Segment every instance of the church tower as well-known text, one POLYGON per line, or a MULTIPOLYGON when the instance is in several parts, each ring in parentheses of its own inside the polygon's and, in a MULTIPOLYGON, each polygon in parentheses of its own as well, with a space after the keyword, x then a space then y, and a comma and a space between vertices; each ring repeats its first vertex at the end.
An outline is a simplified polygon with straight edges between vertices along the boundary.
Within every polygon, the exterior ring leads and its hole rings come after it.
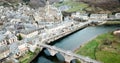
POLYGON ((46 0, 46 8, 45 6, 46 15, 49 15, 50 13, 50 5, 48 0, 46 0))

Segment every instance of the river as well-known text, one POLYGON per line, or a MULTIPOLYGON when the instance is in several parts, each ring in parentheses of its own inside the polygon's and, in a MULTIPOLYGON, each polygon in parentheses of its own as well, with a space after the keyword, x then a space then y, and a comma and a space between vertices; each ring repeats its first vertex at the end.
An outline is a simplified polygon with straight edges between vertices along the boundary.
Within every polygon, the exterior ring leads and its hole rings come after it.
MULTIPOLYGON (((120 26, 98 26, 92 27, 93 26, 89 27, 88 27, 78 31, 68 36, 58 40, 51 44, 52 45, 58 47, 62 49, 69 50, 74 52, 76 49, 80 47, 80 45, 84 44, 93 39, 97 36, 104 33, 110 32, 117 29, 120 29, 120 26)), ((47 57, 46 54, 40 53, 38 57, 32 62, 35 63, 63 63, 65 62, 61 62, 55 59, 57 58, 53 57, 47 57)), ((58 56, 62 58, 62 56, 58 55, 58 56)), ((45 50, 44 51, 45 53, 45 50)))

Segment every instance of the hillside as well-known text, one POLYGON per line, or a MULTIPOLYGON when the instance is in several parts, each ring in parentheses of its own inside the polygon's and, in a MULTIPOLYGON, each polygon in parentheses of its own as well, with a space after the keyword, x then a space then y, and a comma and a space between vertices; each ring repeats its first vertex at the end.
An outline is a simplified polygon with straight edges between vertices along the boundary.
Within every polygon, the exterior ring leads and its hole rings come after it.
POLYGON ((11 3, 22 2, 22 0, 0 0, 0 2, 10 2, 11 3))
POLYGON ((91 6, 99 7, 105 10, 110 10, 108 11, 116 12, 120 11, 120 0, 72 0, 78 2, 83 2, 87 3, 91 6))
MULTIPOLYGON (((2 2, 6 3, 10 2, 8 3, 13 3, 26 2, 32 6, 33 7, 38 7, 45 6, 46 0, 0 0, 0 3, 4 3, 2 2)), ((59 0, 49 0, 50 4, 54 3, 55 2, 59 2, 59 0)))
POLYGON ((72 12, 77 11, 91 13, 111 13, 109 14, 113 13, 113 14, 117 12, 120 12, 120 0, 63 0, 65 1, 61 3, 57 3, 57 7, 64 6, 62 5, 67 5, 67 6, 72 8, 68 10, 68 12, 72 12))
MULTIPOLYGON (((77 11, 81 11, 79 10, 80 8, 84 10, 83 12, 86 11, 92 13, 109 13, 113 12, 111 13, 120 12, 120 0, 64 0, 64 2, 59 4, 61 5, 65 4, 63 5, 70 5, 71 7, 75 7, 74 8, 69 10, 69 12, 77 10, 77 11), (85 2, 83 3, 81 5, 81 2, 85 2), (85 5, 88 4, 90 5, 85 5), (66 2, 67 1, 69 2, 66 2)), ((28 4, 32 7, 37 8, 43 6, 45 6, 46 2, 46 0, 0 0, 0 6, 2 2, 6 2, 4 3, 9 2, 13 4, 14 3, 23 2, 27 2, 27 4, 28 4)), ((58 2, 62 0, 49 0, 51 4, 55 2, 58 2)))

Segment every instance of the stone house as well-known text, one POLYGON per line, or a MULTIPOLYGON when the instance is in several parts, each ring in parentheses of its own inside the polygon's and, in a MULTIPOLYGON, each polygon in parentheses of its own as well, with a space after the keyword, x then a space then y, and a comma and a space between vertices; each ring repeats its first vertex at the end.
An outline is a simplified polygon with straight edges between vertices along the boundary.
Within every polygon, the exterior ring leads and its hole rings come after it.
POLYGON ((0 39, 0 46, 3 45, 8 45, 12 43, 17 41, 17 37, 14 35, 1 35, 2 37, 0 39))
POLYGON ((9 47, 6 45, 2 45, 4 46, 0 46, 0 59, 2 59, 8 56, 10 53, 9 47))
POLYGON ((116 19, 120 19, 120 13, 116 13, 115 16, 116 19))
POLYGON ((35 36, 38 35, 38 31, 35 29, 30 29, 32 30, 28 29, 30 30, 21 30, 21 32, 19 34, 24 38, 30 38, 35 36))
POLYGON ((108 19, 108 14, 91 14, 90 16, 90 20, 91 19, 103 20, 108 19))
POLYGON ((75 13, 74 13, 70 16, 74 19, 75 18, 83 20, 88 20, 89 18, 88 14, 86 13, 81 13, 77 12, 75 13))

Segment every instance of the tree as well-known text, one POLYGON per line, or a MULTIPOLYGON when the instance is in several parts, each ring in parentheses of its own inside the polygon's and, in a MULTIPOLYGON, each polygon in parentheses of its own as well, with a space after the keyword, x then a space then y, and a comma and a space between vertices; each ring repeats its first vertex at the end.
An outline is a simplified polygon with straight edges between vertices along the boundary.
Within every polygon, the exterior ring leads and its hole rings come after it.
POLYGON ((17 36, 18 40, 22 40, 23 39, 21 35, 20 34, 17 36))
POLYGON ((22 0, 25 2, 29 2, 31 0, 22 0))

